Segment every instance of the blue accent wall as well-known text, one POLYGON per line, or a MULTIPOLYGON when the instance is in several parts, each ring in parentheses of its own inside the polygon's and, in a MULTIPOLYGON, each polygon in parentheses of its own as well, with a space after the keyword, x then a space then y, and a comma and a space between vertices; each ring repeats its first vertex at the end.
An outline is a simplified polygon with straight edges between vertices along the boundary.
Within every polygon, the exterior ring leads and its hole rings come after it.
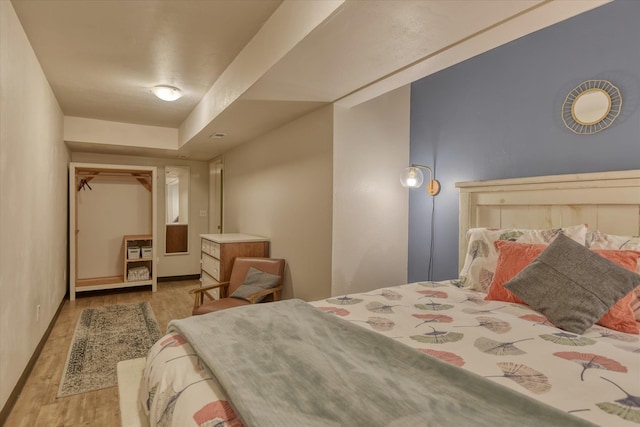
POLYGON ((434 166, 443 191, 435 198, 425 195, 424 188, 409 190, 409 281, 427 280, 431 237, 433 237, 433 260, 432 279, 437 280, 458 277, 458 192, 454 184, 460 181, 616 170, 640 169, 640 0, 617 0, 606 5, 511 42, 413 83, 411 95, 411 137, 410 156, 412 162, 434 166), (620 88, 623 100, 622 113, 610 128, 594 135, 578 135, 565 128, 561 118, 561 107, 568 92, 582 82, 591 79, 607 79, 620 88), (431 233, 432 208, 434 213, 431 233))

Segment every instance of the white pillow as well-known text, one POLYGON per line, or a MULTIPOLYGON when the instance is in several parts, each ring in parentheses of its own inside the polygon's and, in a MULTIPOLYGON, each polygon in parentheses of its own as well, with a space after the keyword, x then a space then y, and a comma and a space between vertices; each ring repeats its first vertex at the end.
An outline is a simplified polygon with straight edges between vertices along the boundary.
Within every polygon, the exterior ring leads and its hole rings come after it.
MULTIPOLYGON (((608 234, 600 231, 590 231, 587 233, 586 242, 588 247, 594 249, 632 250, 640 251, 640 237, 636 236, 628 236, 608 234)), ((640 261, 636 271, 640 274, 640 261)))
POLYGON ((468 230, 466 235, 468 243, 466 256, 464 265, 460 273, 460 281, 467 288, 486 293, 493 277, 498 259, 498 250, 494 247, 494 242, 500 240, 516 241, 521 243, 548 244, 560 233, 585 246, 586 241, 587 225, 582 224, 569 227, 556 229, 508 229, 486 228, 473 228, 468 230))
POLYGON ((587 244, 590 248, 599 249, 631 250, 640 250, 640 237, 636 236, 628 236, 608 234, 600 231, 591 231, 587 233, 587 244))

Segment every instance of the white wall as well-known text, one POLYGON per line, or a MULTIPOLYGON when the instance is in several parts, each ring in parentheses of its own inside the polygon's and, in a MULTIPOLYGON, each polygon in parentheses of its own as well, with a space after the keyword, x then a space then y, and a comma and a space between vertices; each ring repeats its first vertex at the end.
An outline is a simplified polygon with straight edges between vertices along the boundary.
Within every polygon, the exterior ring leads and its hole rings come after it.
POLYGON ((404 168, 408 166, 409 154, 410 86, 406 86, 352 108, 335 106, 334 113, 333 170, 333 190, 332 295, 338 295, 366 291, 382 287, 406 283, 407 276, 408 206, 408 192, 400 184, 399 177, 404 168))
POLYGON ((200 217, 200 211, 208 211, 208 196, 209 166, 207 162, 187 160, 99 154, 94 153, 72 152, 71 157, 73 162, 152 166, 156 166, 158 178, 157 189, 157 237, 158 277, 165 277, 200 274, 200 245, 199 234, 208 233, 208 217, 200 217), (189 230, 189 254, 164 255, 165 229, 165 214, 164 166, 188 166, 190 171, 189 230))
POLYGON ((286 259, 288 265, 284 283, 283 298, 295 297, 310 301, 330 296, 331 282, 332 143, 333 121, 333 110, 331 106, 327 106, 306 115, 254 140, 233 149, 224 155, 224 232, 243 232, 271 238, 271 257, 286 259))
POLYGON ((81 190, 77 192, 77 220, 76 224, 77 234, 77 279, 123 276, 123 268, 124 250, 123 235, 141 235, 152 234, 151 217, 152 193, 136 180, 127 180, 103 177, 95 177, 89 184, 93 190, 81 190))
POLYGON ((63 141, 63 115, 10 2, 0 0, 0 408, 4 406, 50 323, 66 292, 67 240, 67 175, 68 153, 63 141), (40 305, 39 320, 36 312, 40 305))
POLYGON ((291 272, 285 283, 285 296, 312 300, 334 295, 366 291, 381 287, 407 283, 408 193, 400 184, 399 177, 409 160, 410 87, 406 86, 355 107, 347 108, 336 106, 322 108, 225 154, 224 158, 225 200, 224 216, 225 232, 240 232, 271 237, 272 256, 287 259, 291 272))

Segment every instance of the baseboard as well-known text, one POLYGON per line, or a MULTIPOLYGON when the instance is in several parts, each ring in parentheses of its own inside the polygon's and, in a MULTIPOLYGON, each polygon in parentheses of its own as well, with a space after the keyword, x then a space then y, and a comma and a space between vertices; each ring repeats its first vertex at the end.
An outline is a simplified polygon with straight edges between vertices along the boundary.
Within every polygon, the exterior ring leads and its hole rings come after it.
POLYGON ((24 386, 37 360, 41 353, 43 348, 46 343, 62 309, 63 306, 66 301, 66 295, 62 300, 47 329, 44 334, 29 361, 18 381, 2 409, 0 411, 0 426, 4 425, 24 386))
POLYGON ((200 278, 200 274, 193 274, 191 275, 167 276, 168 277, 158 277, 157 280, 159 282, 178 281, 193 280, 197 280, 200 278))

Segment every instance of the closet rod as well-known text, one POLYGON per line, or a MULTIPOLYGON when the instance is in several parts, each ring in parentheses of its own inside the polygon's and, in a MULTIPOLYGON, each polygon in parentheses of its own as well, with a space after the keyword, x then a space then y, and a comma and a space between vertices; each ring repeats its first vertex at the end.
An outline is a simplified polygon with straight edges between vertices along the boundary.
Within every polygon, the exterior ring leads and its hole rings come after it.
POLYGON ((88 178, 103 177, 124 178, 128 179, 133 178, 137 179, 140 178, 152 178, 151 174, 146 173, 116 174, 109 174, 105 173, 93 174, 88 174, 80 173, 75 176, 78 178, 88 178))
POLYGON ((137 172, 129 171, 131 172, 102 173, 101 171, 91 172, 76 171, 76 182, 78 182, 77 191, 81 191, 83 184, 87 184, 94 178, 99 177, 103 177, 125 179, 135 179, 146 189, 150 192, 152 191, 152 173, 148 172, 137 172))

